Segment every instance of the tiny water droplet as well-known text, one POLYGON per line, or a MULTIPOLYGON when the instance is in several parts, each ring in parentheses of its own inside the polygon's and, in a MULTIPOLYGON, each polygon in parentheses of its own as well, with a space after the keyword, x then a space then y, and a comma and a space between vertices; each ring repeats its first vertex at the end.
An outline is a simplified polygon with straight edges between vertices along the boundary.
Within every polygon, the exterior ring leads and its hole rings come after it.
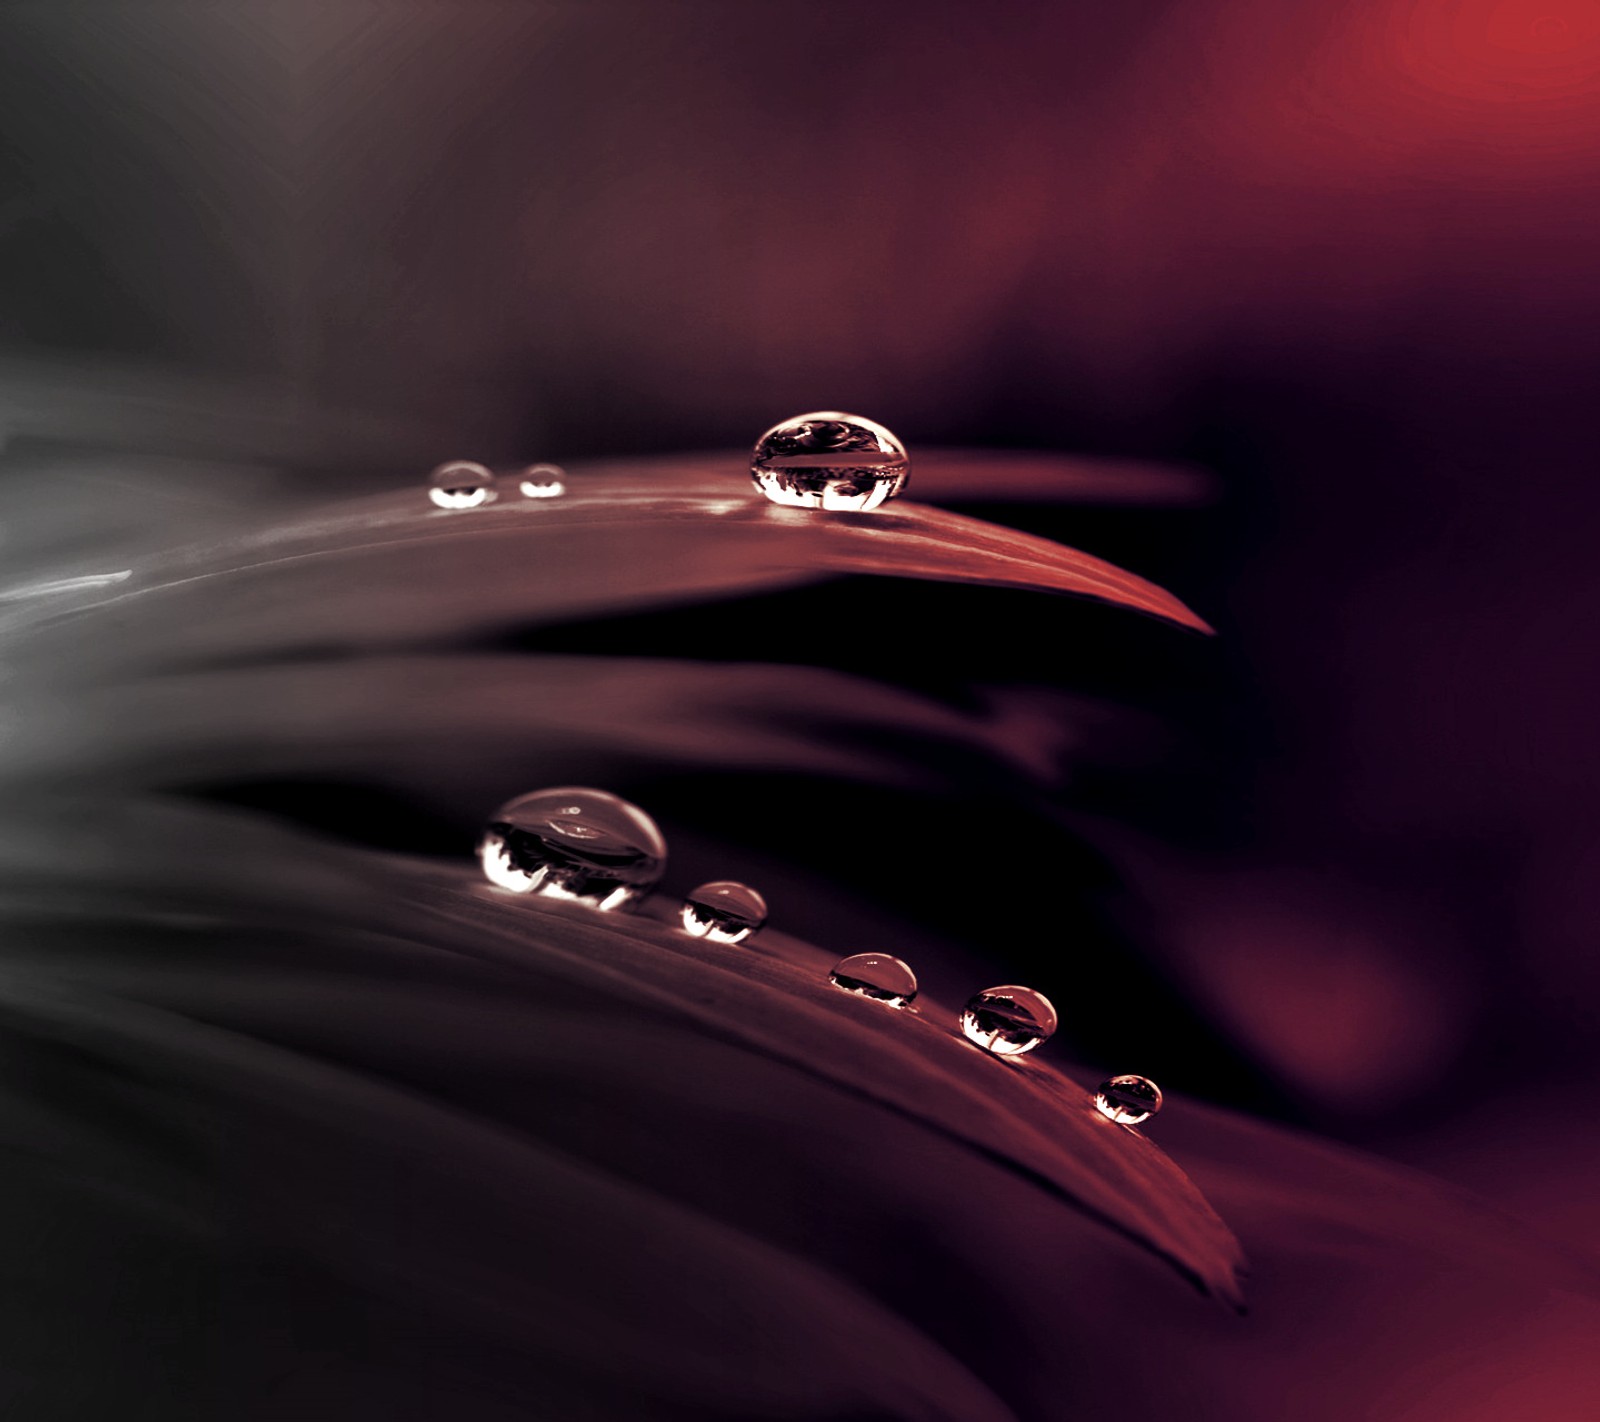
POLYGON ((761 436, 752 453, 751 473, 755 483, 768 499, 779 505, 865 513, 901 493, 909 477, 910 462, 903 444, 884 426, 855 415, 826 411, 800 415, 778 424, 761 436))
POLYGON ((437 467, 430 476, 429 497, 438 508, 450 510, 462 510, 477 507, 492 501, 495 497, 493 472, 484 465, 468 461, 451 461, 437 467))
POLYGON ((864 953, 847 957, 836 964, 829 974, 830 981, 840 989, 900 1008, 908 1005, 917 997, 918 985, 914 973, 906 963, 896 957, 879 953, 864 953))
POLYGON ((1051 1003, 1043 994, 1023 986, 1003 985, 983 990, 969 999, 961 1018, 961 1030, 969 1040, 995 1054, 1004 1056, 1017 1055, 1033 1050, 1053 1035, 1057 1025, 1057 1015, 1051 1003))
POLYGON ((681 909, 682 926, 691 934, 717 943, 734 944, 743 942, 765 923, 769 912, 764 898, 754 889, 735 881, 716 881, 699 886, 687 895, 681 909))
POLYGON ((1094 1104, 1103 1115, 1120 1124, 1137 1125, 1158 1113, 1163 1105, 1163 1093, 1153 1081, 1138 1075, 1118 1075, 1102 1083, 1095 1094, 1094 1104))
POLYGON ((658 884, 665 867, 667 847, 654 821, 640 809, 610 792, 584 787, 560 787, 530 793, 502 805, 489 820, 479 845, 480 864, 490 882, 506 890, 580 901, 604 910, 632 907, 658 884))
POLYGON ((529 466, 523 471, 519 487, 522 494, 529 499, 543 499, 559 497, 565 493, 565 472, 559 465, 540 463, 529 466))

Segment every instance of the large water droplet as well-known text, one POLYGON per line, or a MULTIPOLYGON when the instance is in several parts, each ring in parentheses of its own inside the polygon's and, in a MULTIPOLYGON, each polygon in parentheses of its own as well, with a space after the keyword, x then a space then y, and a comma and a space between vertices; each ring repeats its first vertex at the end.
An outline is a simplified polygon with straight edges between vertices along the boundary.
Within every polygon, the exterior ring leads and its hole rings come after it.
POLYGON ((450 510, 470 509, 492 501, 495 497, 493 472, 484 465, 468 461, 453 461, 438 466, 430 476, 429 497, 438 508, 450 510))
POLYGON ((658 884, 665 866, 667 847, 656 825, 642 810, 613 794, 592 788, 562 787, 533 792, 502 805, 490 819, 479 845, 480 862, 490 882, 509 891, 576 900, 607 910, 630 907, 658 884))
POLYGON ((1023 986, 1003 985, 983 990, 968 1001, 961 1017, 961 1030, 969 1040, 997 1055, 1017 1055, 1031 1051, 1049 1038, 1057 1028, 1057 1016, 1051 1003, 1043 994, 1023 986))
POLYGON ((769 500, 782 505, 864 513, 901 493, 911 468, 905 448, 889 430, 875 422, 853 415, 829 411, 801 415, 780 423, 763 434, 752 453, 752 479, 769 500))
POLYGON ((565 472, 559 465, 540 463, 527 467, 522 473, 519 486, 521 494, 530 499, 545 499, 558 497, 566 493, 565 472))
POLYGON ((1139 1075, 1118 1075, 1102 1083, 1095 1094, 1094 1103, 1099 1111, 1113 1121, 1126 1125, 1137 1125, 1159 1112, 1164 1101, 1160 1088, 1152 1081, 1139 1075))
POLYGON ((735 881, 716 881, 699 886, 687 895, 681 909, 682 926, 690 934, 720 943, 735 944, 743 942, 765 923, 769 911, 764 898, 754 889, 735 881))
POLYGON ((829 973, 830 981, 839 988, 896 1007, 905 1007, 917 997, 918 989, 916 977, 908 965, 896 957, 879 953, 863 953, 844 958, 829 973))

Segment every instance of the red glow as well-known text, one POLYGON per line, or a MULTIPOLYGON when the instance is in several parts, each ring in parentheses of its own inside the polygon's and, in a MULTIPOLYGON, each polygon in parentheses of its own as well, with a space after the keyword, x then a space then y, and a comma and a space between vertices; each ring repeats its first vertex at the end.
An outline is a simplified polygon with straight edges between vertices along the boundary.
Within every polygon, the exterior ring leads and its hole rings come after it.
POLYGON ((1390 15, 1385 47, 1394 56, 1396 71, 1424 89, 1480 101, 1546 101, 1564 96, 1593 95, 1600 89, 1600 8, 1587 0, 1566 0, 1534 9, 1518 0, 1481 0, 1467 4, 1430 0, 1420 4, 1412 2, 1390 15))
POLYGON ((1369 188, 1376 181, 1480 182, 1532 188, 1600 162, 1600 5, 1588 0, 1383 0, 1364 6, 1295 8, 1218 1, 1207 10, 1176 13, 1161 62, 1171 67, 1198 44, 1212 57, 1206 83, 1220 105, 1221 121, 1209 131, 1226 145, 1231 161, 1257 181, 1369 188))

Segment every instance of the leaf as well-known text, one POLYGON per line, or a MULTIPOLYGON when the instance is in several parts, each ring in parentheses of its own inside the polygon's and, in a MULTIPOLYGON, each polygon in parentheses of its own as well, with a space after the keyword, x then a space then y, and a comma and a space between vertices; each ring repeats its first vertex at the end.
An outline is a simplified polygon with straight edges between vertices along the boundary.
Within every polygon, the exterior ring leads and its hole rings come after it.
POLYGON ((1553 1288, 1600 1300, 1600 1259, 1552 1240, 1465 1190, 1352 1149, 1199 1102, 1185 1101, 1162 1132, 1162 1140, 1239 1219, 1259 1222, 1250 1232, 1279 1250, 1290 1244, 1336 1254, 1364 1255, 1380 1265, 1387 1250, 1426 1255, 1441 1265, 1466 1269, 1524 1287, 1553 1288))
MULTIPOLYGON (((637 467, 566 504, 430 516, 412 492, 141 564, 126 590, 60 585, 0 605, 20 655, 0 843, 0 1127, 11 1145, 0 1224, 19 1317, 4 1346, 4 1371, 60 1416, 317 1416, 610 1419, 895 1418, 1294 1418, 1302 1422, 1397 1414, 1460 1422, 1477 1402, 1564 1417, 1522 1374, 1569 1376, 1592 1345, 1594 1310, 1549 1290, 1594 1291, 1589 1271, 1439 1187, 1178 1099, 1144 1137, 1104 1121, 1050 1054, 1004 1064, 959 1040, 948 1005, 903 1015, 836 992, 821 977, 834 953, 766 930, 751 949, 716 949, 649 918, 616 918, 494 894, 469 866, 356 851, 242 815, 121 797, 205 772, 388 774, 462 804, 515 764, 570 765, 574 756, 803 765, 808 752, 835 774, 915 774, 925 751, 953 778, 952 749, 1007 756, 1006 700, 971 715, 828 672, 451 654, 438 641, 621 596, 638 602, 822 576, 860 559, 1002 582, 1034 555, 983 524, 785 522, 691 481, 663 499, 637 467), (1174 1285, 1179 1274, 1234 1300, 1239 1243, 1156 1141, 1171 1142, 1238 1227, 1257 1271, 1247 1322, 1174 1285), (1471 1356, 1454 1410, 1411 1407, 1417 1347, 1471 1356), (52 804, 32 798, 40 785, 77 792, 52 804), (691 548, 731 566, 684 564, 691 548)), ((1105 985, 1085 979, 1063 1010, 1089 1015, 1105 985)), ((1047 762, 1009 754, 1021 775, 1048 775, 1047 762)))
MULTIPOLYGON (((661 1417, 836 1416, 845 1408, 977 1422, 1007 1422, 1014 1414, 956 1358, 858 1287, 779 1247, 502 1124, 304 1050, 138 1001, 14 976, 0 991, 0 1026, 27 1046, 34 1073, 55 1054, 96 1058, 120 1073, 162 1078, 160 1102, 216 1124, 227 1147, 211 1149, 234 1177, 222 1202, 200 1218, 229 1243, 202 1253, 200 1296, 215 1267, 230 1262, 229 1297, 246 1299, 262 1333, 239 1336, 205 1322, 192 1333, 228 1354, 233 1370, 212 1381, 205 1357, 183 1359, 193 1371, 156 1375, 132 1402, 139 1414, 160 1418, 198 1382, 233 1415, 265 1405, 283 1417, 326 1402, 331 1384, 356 1379, 354 1415, 404 1416, 412 1388, 456 1415, 481 1415, 484 1391, 513 1398, 532 1415, 661 1417), (351 1344, 343 1299, 357 1297, 362 1334, 404 1331, 427 1343, 394 1356, 351 1344), (287 1264, 255 1281, 230 1257, 243 1247, 287 1264), (328 1352, 323 1360, 297 1334, 310 1318, 328 1352)), ((42 1278, 66 1276, 75 1290, 106 1261, 79 1255, 75 1239, 109 1234, 123 1271, 119 1292, 129 1305, 149 1307, 151 1282, 188 1264, 169 1239, 161 1265, 129 1274, 127 1237, 140 1223, 116 1199, 83 1204, 76 1172, 50 1205, 51 1222, 73 1226, 65 1248, 44 1256, 13 1241, 8 1254, 22 1260, 31 1317, 7 1339, 8 1372, 54 1400, 73 1391, 64 1377, 39 1376, 69 1338, 95 1355, 97 1379, 124 1320, 57 1316, 42 1278)), ((151 1124, 182 1129, 183 1120, 144 1122, 144 1140, 130 1150, 90 1128, 77 1170, 147 1176, 151 1124)), ((91 1082, 68 1099, 103 1117, 105 1089, 91 1082)), ((380 989, 345 1007, 394 1009, 393 992, 380 989)), ((282 990, 256 980, 268 1011, 283 1010, 282 990)), ((205 969, 182 975, 190 998, 204 998, 205 969)), ((348 1057, 352 1023, 330 1047, 348 1057)), ((220 1005, 220 1017, 248 1002, 250 992, 220 1005)), ((151 1352, 169 1362, 170 1334, 151 1352)), ((478 1007, 475 1030, 495 1029, 478 1007)), ((620 1023, 612 1049, 629 1039, 620 1023)))
MULTIPOLYGON (((25 1200, 0 1229, 57 1221, 49 1246, 19 1247, 29 1365, 84 1347, 83 1297, 117 1247, 120 1309, 88 1323, 98 1357, 181 1277, 251 1301, 208 1344, 256 1361, 222 1383, 285 1414, 343 1387, 385 1416, 403 1416, 411 1388, 474 1420, 556 1407, 563 1418, 927 1417, 972 1422, 1058 1416, 1203 1419, 1377 1416, 1415 1384, 1414 1356, 1529 1324, 1516 1357, 1489 1346, 1461 1364, 1487 1398, 1557 1401, 1539 1380, 1571 1378, 1592 1336, 1593 1306, 1550 1301, 1550 1287, 1594 1291, 1592 1271, 1448 1189, 1343 1150, 1177 1098, 1144 1138, 1087 1112, 1087 1091, 1041 1057, 1009 1066, 963 1047, 929 1008, 919 1021, 823 985, 824 951, 764 932, 756 949, 716 949, 652 922, 497 896, 457 867, 349 851, 230 813, 74 801, 55 807, 14 803, 0 839, 0 921, 8 947, 0 1016, 15 1053, 0 1092, 0 1121, 43 1110, 58 1138, 7 1171, 25 1200), (1209 1214, 1151 1141, 1159 1136, 1240 1222, 1258 1285, 1249 1319, 1231 1319, 1172 1284, 1159 1239, 1204 1234, 1209 1214), (1062 1194, 1083 1175, 1109 1187, 1146 1246, 1062 1194), (1120 1367, 1131 1336, 1151 1367, 1120 1367), (124 1083, 124 1121, 109 1112, 112 1082, 124 1083)), ((114 1355, 119 1381, 153 1368, 147 1398, 197 1374, 170 1331, 114 1355)), ((1419 1411, 1432 1422, 1476 1413, 1419 1411)))
POLYGON ((0 1015, 13 1064, 0 1087, 0 1123, 24 1111, 83 1123, 50 1157, 10 1170, 23 1207, 3 1216, 15 1292, 29 1302, 29 1328, 6 1341, 7 1368, 50 1396, 70 1395, 65 1345, 118 1359, 114 1385, 145 1381, 153 1419, 205 1366, 174 1350, 192 1335, 236 1359, 219 1392, 281 1400, 287 1370, 311 1397, 339 1388, 444 1389, 452 1415, 482 1417, 481 1388, 534 1416, 654 1418, 871 1415, 992 1422, 1026 1415, 1038 1372, 972 1351, 973 1330, 947 1331, 951 1318, 1005 1308, 1006 1257, 970 1276, 961 1210, 999 1208, 1029 1269, 1154 1272, 1184 1298, 1164 1260, 1230 1294, 1235 1257, 1228 1233, 1163 1157, 1086 1107, 1044 1106, 1034 1075, 978 1054, 937 1023, 837 993, 797 951, 716 950, 648 920, 616 918, 498 896, 465 870, 344 850, 234 814, 78 800, 18 806, 0 836, 0 922, 8 948, 0 1015), (126 1336, 146 1311, 175 1316, 161 1290, 218 1286, 242 1307, 148 1346, 126 1336), (122 1245, 117 1311, 83 1320, 82 1301, 105 1260, 76 1241, 161 1240, 153 1259, 122 1245), (125 1125, 107 1113, 110 1082, 129 1083, 125 1125), (910 1275, 901 1250, 910 1230, 924 1256, 910 1275), (328 1359, 321 1367, 303 1331, 313 1318, 328 1359), (64 1238, 45 1248, 32 1232, 43 1218, 64 1238), (920 1298, 892 1280, 921 1277, 920 1298))
POLYGON ((255 658, 305 646, 394 647, 490 628, 534 624, 673 601, 793 585, 837 573, 874 573, 1052 591, 1090 597, 1207 632, 1206 624, 1169 594, 1135 575, 1083 553, 1022 533, 904 500, 864 517, 778 508, 739 482, 686 471, 670 479, 624 470, 595 476, 559 500, 509 500, 466 512, 430 511, 419 487, 348 505, 341 513, 171 553, 135 572, 125 591, 64 601, 36 599, 11 616, 14 636, 48 640, 52 624, 70 612, 79 661, 100 669, 212 659, 245 650, 255 658))
MULTIPOLYGON (((366 939, 375 934, 494 963, 558 994, 607 1002, 607 1018, 664 1017, 798 1072, 961 1144, 1093 1216, 1172 1263, 1179 1271, 1229 1302, 1237 1302, 1238 1250, 1226 1228, 1157 1149, 1097 1115, 1086 1093, 1041 1083, 1049 1069, 1030 1062, 1002 1062, 966 1043, 954 1029, 954 1013, 898 1014, 831 988, 813 966, 800 967, 772 953, 729 952, 647 919, 594 913, 500 894, 472 870, 363 856, 288 834, 255 831, 248 872, 259 880, 293 869, 300 891, 269 917, 315 930, 323 922, 366 939), (331 866, 343 879, 332 894, 311 889, 331 866)), ((96 824, 35 822, 11 832, 8 854, 14 879, 59 879, 59 891, 82 883, 92 864, 117 878, 97 892, 126 911, 126 889, 205 890, 206 846, 231 831, 223 815, 156 813, 107 803, 96 824), (145 872, 132 872, 128 843, 155 859, 145 872)), ((147 998, 153 980, 141 965, 111 962, 95 971, 119 993, 147 998)), ((272 974, 243 964, 225 1001, 246 1012, 272 974)), ((59 949, 35 963, 53 975, 64 970, 59 949)), ((192 986, 186 973, 164 985, 180 997, 192 986)))
POLYGON ((642 765, 709 765, 839 776, 912 786, 998 765, 1036 784, 1059 780, 1068 755, 1112 718, 1111 709, 1061 696, 1043 704, 991 689, 981 710, 958 710, 909 692, 817 667, 680 663, 645 658, 420 653, 159 675, 16 698, 13 732, 0 743, 0 777, 19 783, 96 789, 171 788, 241 777, 333 775, 402 786, 475 817, 504 795, 505 786, 624 774, 642 765))
POLYGON ((0 600, 11 601, 40 596, 40 585, 128 571, 133 564, 178 544, 225 538, 254 519, 285 517, 293 506, 275 487, 273 472, 260 466, 63 451, 6 449, 7 478, 0 480, 0 544, 4 569, 0 600))

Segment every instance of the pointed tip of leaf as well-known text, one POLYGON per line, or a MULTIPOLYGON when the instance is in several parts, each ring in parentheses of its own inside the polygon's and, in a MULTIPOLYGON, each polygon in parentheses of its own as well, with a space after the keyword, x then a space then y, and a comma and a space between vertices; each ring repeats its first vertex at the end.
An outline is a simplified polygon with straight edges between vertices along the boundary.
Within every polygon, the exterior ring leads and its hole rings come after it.
POLYGON ((907 500, 875 515, 900 523, 906 543, 937 548, 943 556, 937 561, 930 557, 922 576, 1039 590, 1088 598, 1150 615, 1204 635, 1214 635, 1214 629, 1173 594, 1143 578, 1095 556, 1045 538, 907 500))

